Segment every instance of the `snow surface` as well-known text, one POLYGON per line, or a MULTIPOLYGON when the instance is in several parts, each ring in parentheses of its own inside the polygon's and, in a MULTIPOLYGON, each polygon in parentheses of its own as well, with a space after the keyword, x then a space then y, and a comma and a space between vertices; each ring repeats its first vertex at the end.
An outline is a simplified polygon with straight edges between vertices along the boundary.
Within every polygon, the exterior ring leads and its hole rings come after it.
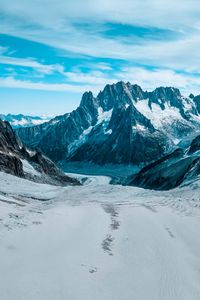
POLYGON ((41 173, 40 173, 34 169, 34 167, 26 160, 22 160, 21 158, 21 161, 23 165, 23 171, 28 174, 35 176, 41 176, 41 173))
POLYGON ((158 104, 154 103, 152 103, 152 110, 148 105, 148 101, 146 100, 143 100, 139 101, 134 104, 139 111, 141 113, 150 120, 155 128, 158 129, 167 123, 171 123, 174 119, 174 121, 181 120, 181 122, 185 122, 185 121, 182 117, 178 109, 174 107, 172 107, 167 103, 165 104, 165 108, 163 111, 161 108, 158 104))
POLYGON ((98 109, 98 120, 97 125, 103 122, 109 122, 111 118, 113 110, 113 109, 108 110, 110 111, 103 111, 103 110, 100 106, 98 109))
POLYGON ((141 131, 145 131, 148 129, 144 126, 139 124, 136 124, 136 126, 132 126, 133 131, 134 130, 141 131))
MULTIPOLYGON (((110 178, 101 176, 91 176, 87 178, 84 185, 80 187, 60 187, 38 184, 6 174, 0 172, 0 291, 2 300, 103 300, 200 300, 200 260, 199 256, 200 244, 199 234, 200 228, 200 205, 199 198, 200 182, 196 181, 190 185, 167 192, 157 192, 130 187, 114 186, 109 184, 110 178)), ((85 176, 74 175, 73 176, 83 180, 85 176)))
POLYGON ((110 134, 108 135, 112 134, 112 129, 110 129, 106 131, 106 134, 110 134))

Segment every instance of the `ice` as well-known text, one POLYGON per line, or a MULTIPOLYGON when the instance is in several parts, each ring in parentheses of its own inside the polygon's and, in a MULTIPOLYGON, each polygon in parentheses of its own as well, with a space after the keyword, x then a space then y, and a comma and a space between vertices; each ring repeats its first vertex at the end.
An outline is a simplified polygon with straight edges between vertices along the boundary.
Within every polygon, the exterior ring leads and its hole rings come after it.
POLYGON ((112 129, 110 129, 106 131, 106 134, 110 134, 108 135, 112 134, 112 129))
POLYGON ((97 124, 99 124, 103 122, 109 122, 112 115, 113 109, 111 109, 108 111, 103 111, 103 110, 100 106, 98 109, 98 120, 97 124))

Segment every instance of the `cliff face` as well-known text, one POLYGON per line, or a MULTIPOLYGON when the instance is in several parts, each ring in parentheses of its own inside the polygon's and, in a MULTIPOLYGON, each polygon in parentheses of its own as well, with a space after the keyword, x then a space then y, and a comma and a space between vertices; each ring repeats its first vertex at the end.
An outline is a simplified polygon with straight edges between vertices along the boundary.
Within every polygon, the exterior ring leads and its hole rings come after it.
POLYGON ((14 132, 12 128, 9 123, 4 121, 0 120, 0 171, 1 171, 17 176, 40 182, 63 185, 68 184, 79 184, 78 181, 67 176, 59 169, 56 166, 52 161, 40 153, 36 151, 32 152, 28 151, 25 147, 22 146, 16 137, 14 132))
POLYGON ((187 184, 192 181, 196 180, 196 179, 200 174, 200 136, 198 136, 191 142, 190 146, 184 149, 177 149, 173 152, 150 164, 145 167, 138 173, 123 180, 124 185, 129 185, 138 186, 144 188, 160 190, 166 190, 174 188, 180 185, 187 184))

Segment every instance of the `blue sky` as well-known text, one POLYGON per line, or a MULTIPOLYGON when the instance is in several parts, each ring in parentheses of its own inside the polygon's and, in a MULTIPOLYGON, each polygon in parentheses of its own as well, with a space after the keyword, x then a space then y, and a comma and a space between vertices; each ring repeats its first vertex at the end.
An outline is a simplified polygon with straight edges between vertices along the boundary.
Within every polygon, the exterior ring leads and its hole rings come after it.
POLYGON ((198 0, 142 0, 83 0, 27 0, 15 1, 11 6, 8 0, 0 0, 0 98, 1 108, 0 113, 22 113, 36 115, 46 114, 51 115, 62 114, 76 108, 79 103, 83 92, 90 90, 96 95, 107 83, 112 83, 121 80, 139 84, 145 89, 151 90, 161 85, 178 87, 184 95, 191 93, 200 94, 200 23, 199 19, 200 7, 198 0))

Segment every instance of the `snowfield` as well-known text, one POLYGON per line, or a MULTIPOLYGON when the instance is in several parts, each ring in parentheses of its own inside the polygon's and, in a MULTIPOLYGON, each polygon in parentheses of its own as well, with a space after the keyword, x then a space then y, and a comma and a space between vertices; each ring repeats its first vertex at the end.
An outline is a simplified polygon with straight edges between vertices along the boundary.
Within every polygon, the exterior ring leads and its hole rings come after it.
POLYGON ((0 172, 0 299, 5 300, 200 300, 200 294, 200 203, 199 199, 200 181, 196 181, 187 186, 167 192, 157 192, 130 187, 114 186, 109 184, 110 178, 101 176, 92 176, 86 179, 84 176, 74 175, 83 181, 84 185, 80 187, 58 187, 30 182, 0 172))

